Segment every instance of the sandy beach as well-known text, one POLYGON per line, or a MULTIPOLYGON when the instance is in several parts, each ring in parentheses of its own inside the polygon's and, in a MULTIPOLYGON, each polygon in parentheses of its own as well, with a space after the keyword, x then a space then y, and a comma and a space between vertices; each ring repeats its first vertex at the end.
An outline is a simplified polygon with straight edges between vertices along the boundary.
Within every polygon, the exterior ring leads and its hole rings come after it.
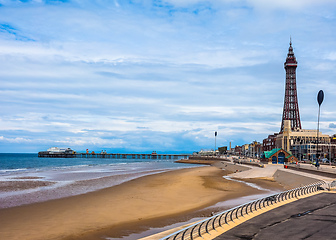
MULTIPOLYGON (((215 167, 208 166, 177 170, 146 176, 129 181, 116 186, 85 194, 33 204, 3 209, 0 210, 0 239, 101 239, 102 236, 117 237, 131 232, 144 230, 148 227, 156 226, 162 224, 170 217, 184 216, 221 201, 263 192, 243 183, 225 180, 222 176, 227 172, 215 167)), ((264 187, 281 188, 276 182, 261 180, 264 187)))

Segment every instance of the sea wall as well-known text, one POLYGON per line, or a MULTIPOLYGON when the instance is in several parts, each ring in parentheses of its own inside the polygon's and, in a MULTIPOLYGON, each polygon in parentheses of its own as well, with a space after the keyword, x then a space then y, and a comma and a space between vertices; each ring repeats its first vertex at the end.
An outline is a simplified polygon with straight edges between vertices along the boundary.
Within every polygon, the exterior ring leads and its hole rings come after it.
POLYGON ((273 175, 274 180, 287 188, 292 189, 290 188, 295 188, 297 187, 306 185, 319 181, 318 179, 304 176, 293 173, 286 172, 279 169, 273 175))
POLYGON ((336 178, 336 174, 332 172, 328 172, 323 170, 324 169, 318 170, 314 167, 315 168, 310 169, 306 167, 302 167, 296 166, 287 165, 287 168, 290 169, 303 172, 314 174, 326 177, 332 178, 336 178))
POLYGON ((213 164, 213 165, 222 169, 225 170, 232 172, 239 172, 249 170, 250 168, 246 166, 243 166, 239 164, 235 164, 227 162, 221 161, 222 162, 217 162, 213 164))
POLYGON ((187 159, 182 159, 174 162, 181 163, 196 164, 209 165, 213 166, 232 172, 239 172, 247 170, 251 169, 250 168, 246 166, 240 165, 242 164, 230 163, 228 159, 223 160, 223 158, 214 158, 206 160, 198 159, 191 159, 193 160, 187 159))

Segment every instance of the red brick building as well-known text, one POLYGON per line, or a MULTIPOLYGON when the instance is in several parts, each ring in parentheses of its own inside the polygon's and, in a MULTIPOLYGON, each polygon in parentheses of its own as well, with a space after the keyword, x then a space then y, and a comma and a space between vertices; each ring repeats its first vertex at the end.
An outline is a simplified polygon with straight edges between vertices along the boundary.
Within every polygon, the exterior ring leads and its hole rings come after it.
POLYGON ((266 151, 270 151, 275 148, 276 136, 277 138, 278 133, 274 133, 273 135, 269 135, 268 138, 264 139, 263 141, 262 152, 266 151))

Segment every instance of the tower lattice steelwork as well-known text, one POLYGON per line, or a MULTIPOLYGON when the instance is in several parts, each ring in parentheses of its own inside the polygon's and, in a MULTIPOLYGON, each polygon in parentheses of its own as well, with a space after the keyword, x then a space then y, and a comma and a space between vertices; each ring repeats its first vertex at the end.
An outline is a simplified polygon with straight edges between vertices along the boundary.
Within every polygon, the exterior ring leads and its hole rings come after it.
POLYGON ((285 94, 283 112, 281 128, 280 133, 282 133, 284 128, 284 120, 290 120, 291 124, 291 129, 293 130, 297 129, 301 129, 301 124, 299 111, 297 95, 296 80, 296 74, 297 62, 293 50, 292 43, 290 40, 290 44, 286 60, 284 67, 286 71, 286 79, 285 94))

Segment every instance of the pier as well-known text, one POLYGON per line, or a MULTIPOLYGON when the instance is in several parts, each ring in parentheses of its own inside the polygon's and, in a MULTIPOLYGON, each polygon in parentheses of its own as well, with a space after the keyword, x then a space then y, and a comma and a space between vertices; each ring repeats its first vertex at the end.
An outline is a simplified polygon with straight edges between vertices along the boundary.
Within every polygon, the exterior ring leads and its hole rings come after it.
POLYGON ((137 154, 133 154, 111 153, 69 153, 59 152, 53 153, 46 151, 42 152, 38 152, 38 157, 53 158, 99 158, 120 159, 156 159, 160 160, 171 159, 175 160, 182 159, 188 159, 189 155, 190 154, 141 154, 143 153, 137 154))

